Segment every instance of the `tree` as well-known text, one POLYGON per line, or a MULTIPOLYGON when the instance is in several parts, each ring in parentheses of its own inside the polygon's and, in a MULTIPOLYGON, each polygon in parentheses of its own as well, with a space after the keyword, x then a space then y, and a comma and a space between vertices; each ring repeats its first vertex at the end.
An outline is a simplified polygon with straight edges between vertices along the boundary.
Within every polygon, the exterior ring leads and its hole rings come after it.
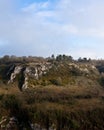
POLYGON ((56 59, 58 61, 62 61, 63 60, 63 56, 61 54, 57 56, 56 59))
POLYGON ((3 62, 8 62, 10 58, 9 55, 5 55, 2 59, 3 62))
POLYGON ((51 57, 54 61, 55 57, 54 54, 53 53, 51 57))

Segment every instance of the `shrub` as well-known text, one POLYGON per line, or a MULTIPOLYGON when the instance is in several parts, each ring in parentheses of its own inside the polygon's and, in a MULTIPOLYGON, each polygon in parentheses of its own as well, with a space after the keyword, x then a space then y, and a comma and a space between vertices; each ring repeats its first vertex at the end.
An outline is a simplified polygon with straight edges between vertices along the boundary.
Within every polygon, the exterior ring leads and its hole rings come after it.
POLYGON ((21 106, 21 101, 20 103, 19 99, 17 99, 15 95, 5 95, 2 99, 2 105, 3 107, 11 112, 13 112, 18 111, 21 106))
POLYGON ((59 86, 62 85, 62 79, 59 77, 55 79, 51 79, 50 82, 55 85, 59 86))
POLYGON ((1 94, 0 96, 0 100, 2 100, 4 95, 5 94, 1 94))
POLYGON ((104 77, 101 77, 99 80, 99 84, 102 86, 104 86, 104 77))

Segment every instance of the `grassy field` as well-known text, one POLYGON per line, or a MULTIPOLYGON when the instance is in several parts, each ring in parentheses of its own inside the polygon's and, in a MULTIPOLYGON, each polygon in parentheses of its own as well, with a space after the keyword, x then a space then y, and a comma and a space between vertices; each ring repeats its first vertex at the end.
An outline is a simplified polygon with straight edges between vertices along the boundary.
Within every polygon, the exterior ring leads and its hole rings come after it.
POLYGON ((20 122, 24 122, 25 125, 28 121, 34 122, 32 123, 37 123, 44 127, 48 130, 50 126, 54 127, 58 130, 103 130, 104 128, 103 122, 104 120, 104 96, 103 92, 104 92, 103 88, 95 86, 90 87, 74 86, 73 87, 69 86, 57 86, 53 85, 45 86, 38 86, 32 89, 28 89, 24 91, 20 92, 17 86, 16 88, 16 84, 12 84, 12 86, 5 86, 0 87, 0 115, 1 117, 6 115, 11 116, 16 116, 20 122))

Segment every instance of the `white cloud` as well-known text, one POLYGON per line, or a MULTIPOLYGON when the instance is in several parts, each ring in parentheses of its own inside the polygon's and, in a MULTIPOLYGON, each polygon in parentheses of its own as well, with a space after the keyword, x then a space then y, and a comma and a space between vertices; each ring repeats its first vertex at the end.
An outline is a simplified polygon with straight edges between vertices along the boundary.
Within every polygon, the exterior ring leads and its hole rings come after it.
POLYGON ((104 24, 103 26, 104 20, 104 1, 102 0, 96 1, 98 0, 88 0, 87 2, 80 0, 79 1, 75 0, 74 2, 69 0, 64 0, 66 1, 61 0, 59 4, 60 6, 57 8, 56 13, 56 18, 61 19, 59 20, 64 22, 62 23, 69 24, 69 23, 71 24, 76 28, 78 33, 76 34, 83 36, 91 36, 89 37, 95 36, 96 38, 96 36, 100 38, 102 37, 103 39, 104 29, 104 24), (61 10, 60 8, 61 5, 61 10))
MULTIPOLYGON (((7 45, 3 47, 2 48, 2 53, 8 53, 12 54, 13 53, 21 55, 31 55, 29 54, 38 55, 42 55, 47 56, 52 54, 53 53, 68 53, 68 52, 73 46, 74 41, 73 40, 78 38, 84 38, 84 39, 88 38, 97 39, 95 38, 102 39, 103 42, 104 40, 104 10, 103 8, 104 4, 103 0, 98 0, 100 1, 94 0, 88 0, 87 2, 82 0, 76 1, 78 0, 72 1, 74 0, 60 0, 56 2, 55 3, 50 1, 42 2, 35 2, 28 5, 24 7, 18 9, 18 11, 15 10, 15 4, 16 0, 13 4, 13 0, 0 0, 0 13, 1 20, 0 21, 0 45, 7 45), (6 44, 7 42, 8 40, 8 44, 6 44)), ((97 51, 98 53, 97 46, 95 51, 90 50, 90 51, 83 48, 79 48, 77 44, 76 43, 76 48, 71 50, 71 52, 75 57, 79 55, 84 55, 90 57, 96 57, 97 51), (76 55, 74 52, 75 49, 76 55)), ((90 43, 86 43, 87 45, 92 44, 90 43)))
POLYGON ((69 24, 70 25, 63 25, 62 29, 64 30, 62 31, 68 33, 71 34, 69 33, 73 34, 77 34, 78 32, 77 28, 73 25, 69 24))
POLYGON ((42 2, 36 3, 36 2, 29 4, 31 5, 27 5, 27 6, 22 8, 22 11, 28 13, 34 13, 32 12, 38 11, 43 9, 43 10, 48 8, 50 6, 50 2, 48 0, 47 2, 42 2))

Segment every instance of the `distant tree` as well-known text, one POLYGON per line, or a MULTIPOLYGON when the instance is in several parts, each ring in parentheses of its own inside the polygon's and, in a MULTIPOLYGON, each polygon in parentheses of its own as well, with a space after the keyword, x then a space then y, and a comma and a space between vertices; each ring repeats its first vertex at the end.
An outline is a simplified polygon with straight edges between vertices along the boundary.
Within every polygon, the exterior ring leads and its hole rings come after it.
POLYGON ((82 62, 82 58, 80 56, 78 59, 78 62, 82 62))
POLYGON ((89 58, 88 60, 90 63, 91 59, 91 58, 89 58))
POLYGON ((56 61, 62 61, 63 60, 63 56, 61 54, 56 57, 56 61))
POLYGON ((91 61, 90 57, 88 60, 85 56, 84 58, 79 57, 78 62, 90 62, 91 61))
POLYGON ((62 55, 58 55, 56 58, 57 61, 72 61, 73 59, 73 57, 72 56, 68 56, 64 54, 62 55))
POLYGON ((53 59, 55 59, 55 57, 53 53, 51 57, 53 59))
POLYGON ((8 62, 10 58, 9 55, 5 55, 2 59, 3 62, 8 62))
POLYGON ((87 58, 85 57, 84 56, 83 61, 87 61, 87 58))
POLYGON ((73 59, 73 58, 74 57, 70 56, 68 57, 71 62, 73 59))

